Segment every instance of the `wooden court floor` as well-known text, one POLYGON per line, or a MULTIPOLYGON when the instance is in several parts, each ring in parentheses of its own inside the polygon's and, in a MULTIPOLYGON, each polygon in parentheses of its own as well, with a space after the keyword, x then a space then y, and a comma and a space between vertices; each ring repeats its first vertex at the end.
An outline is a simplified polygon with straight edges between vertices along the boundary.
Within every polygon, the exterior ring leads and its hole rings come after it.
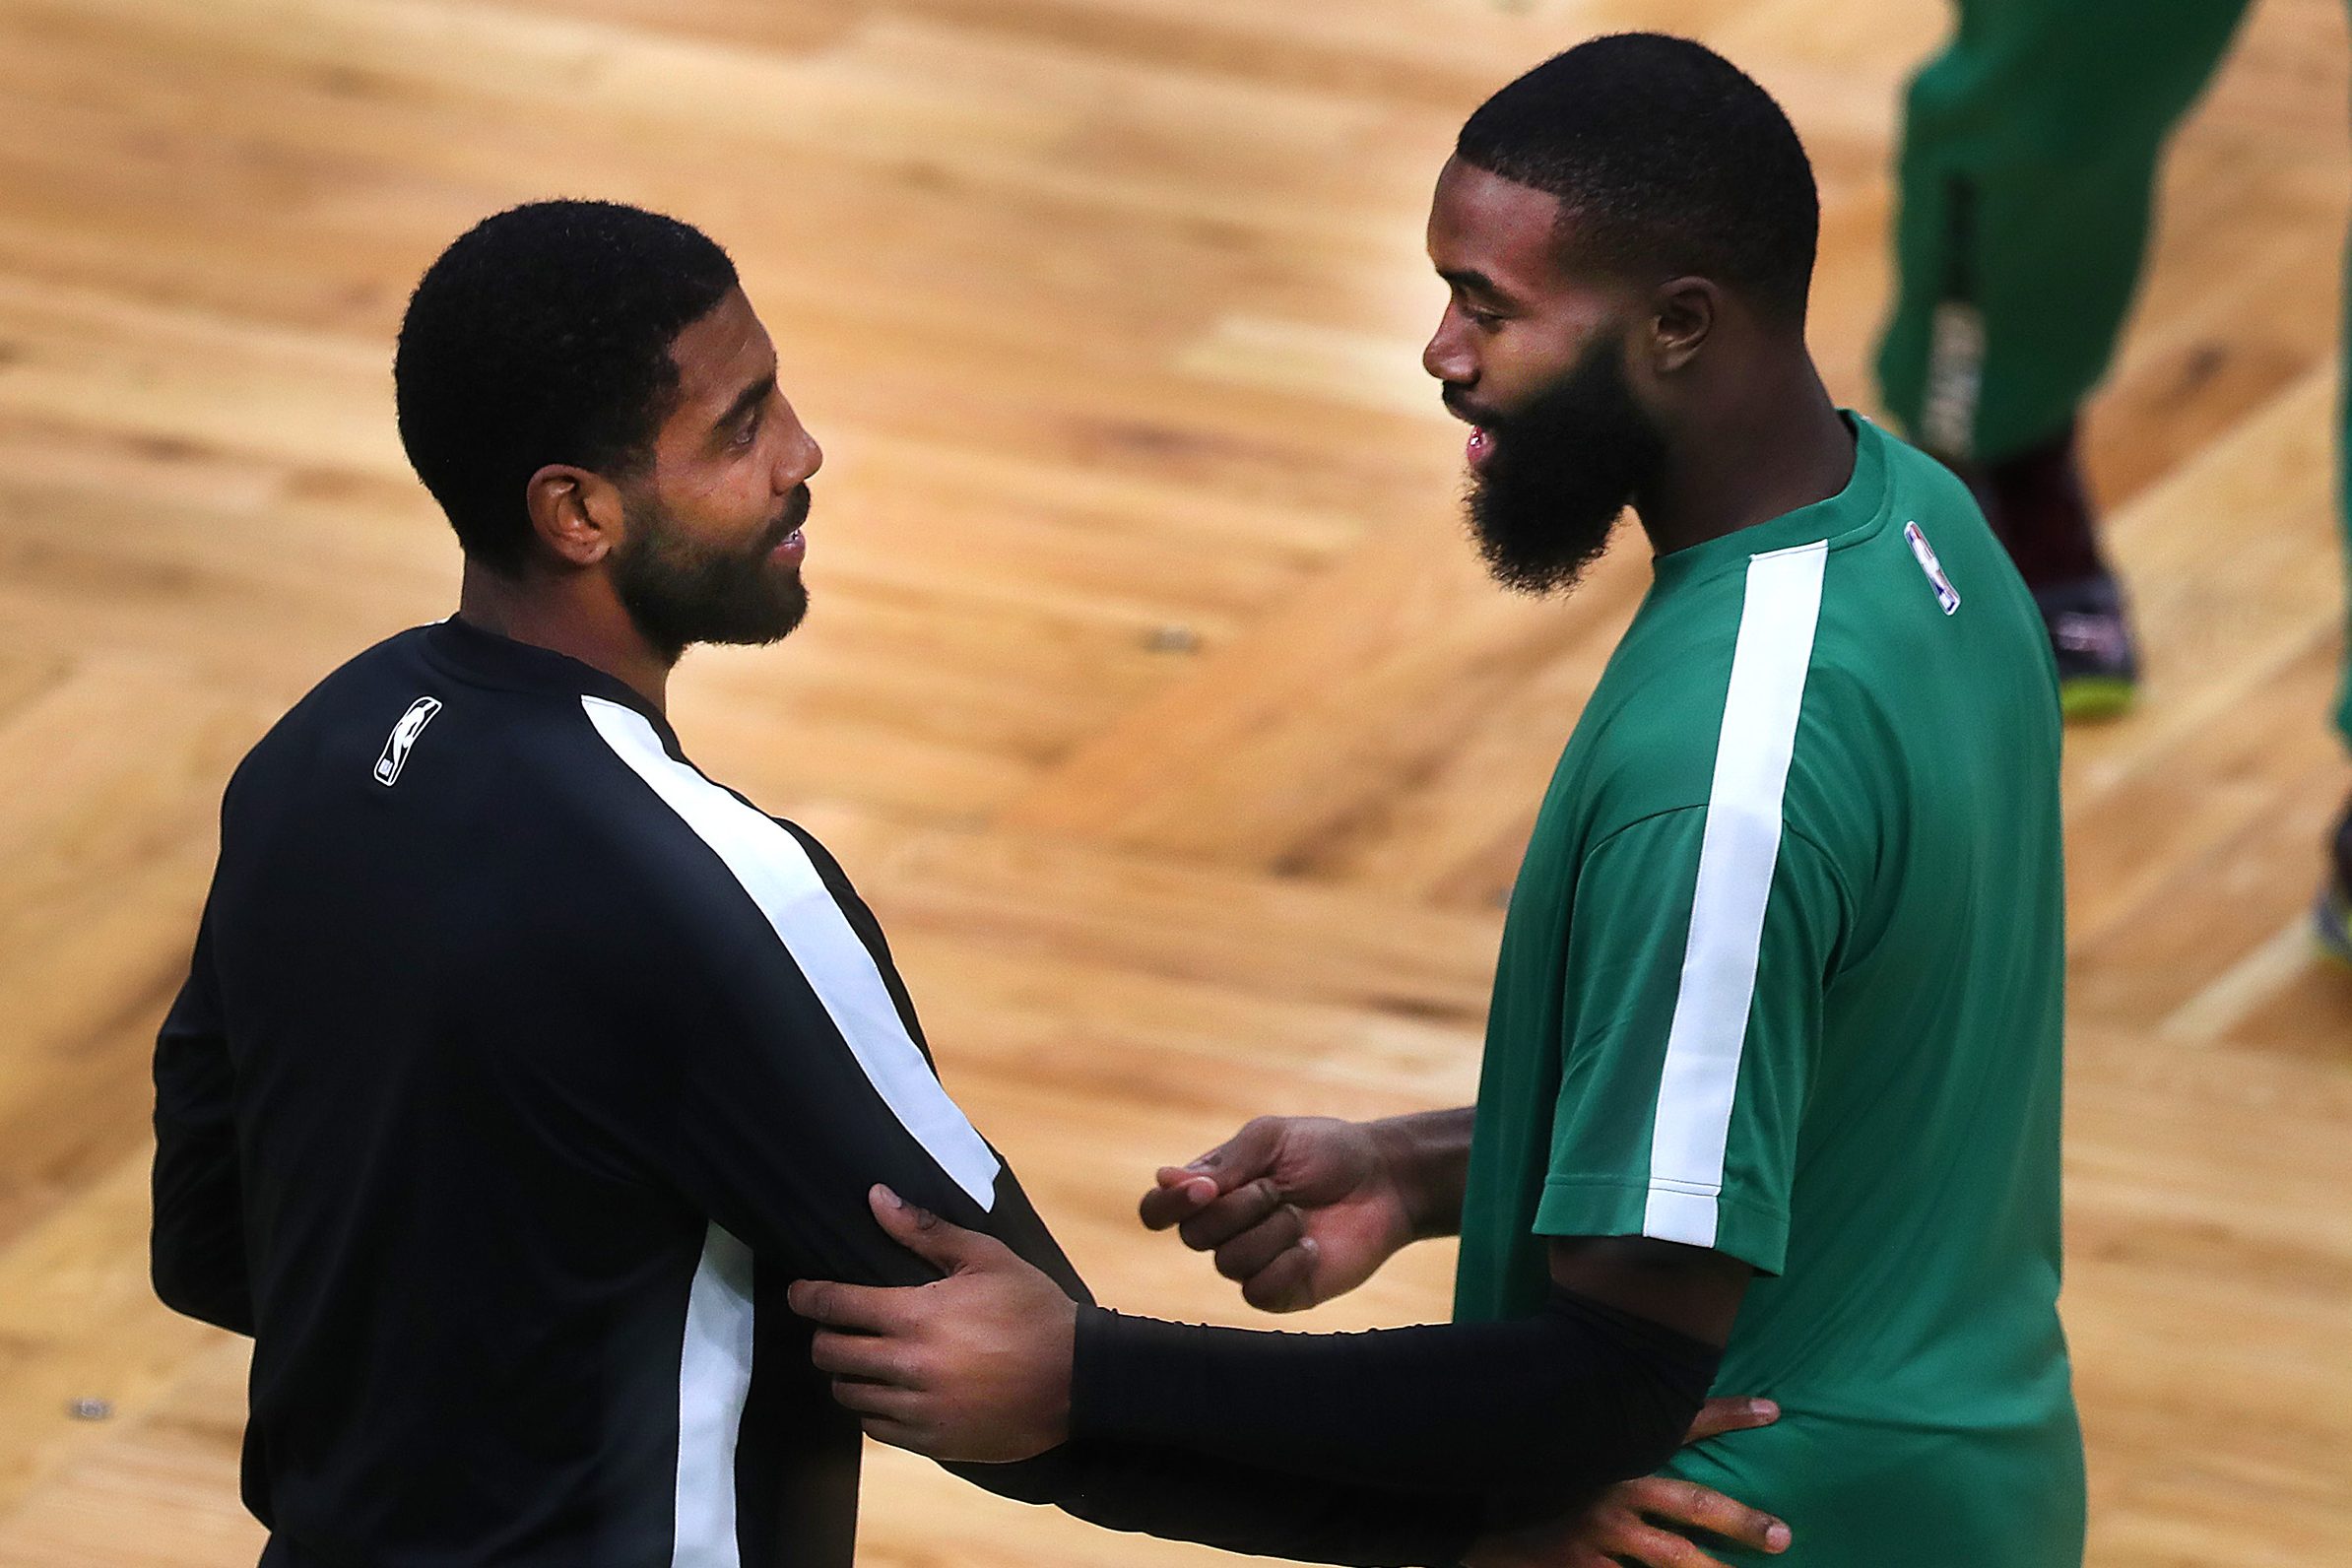
MULTIPOLYGON (((1416 363, 1441 296, 1418 250, 1426 189, 1464 113, 1518 69, 1593 31, 1655 25, 1707 37, 1779 93, 1813 150, 1826 204, 1815 346, 1841 398, 1867 406, 1898 85, 1946 26, 1940 0, 0 0, 0 1566, 215 1568, 252 1562, 259 1536, 234 1495, 243 1346, 157 1306, 144 1284, 149 1041, 184 966, 226 772, 266 723, 350 652, 452 607, 456 550, 403 463, 391 423, 388 349, 407 288, 443 242, 484 213, 541 194, 608 194, 691 217, 730 244, 782 350, 787 390, 829 453, 810 527, 813 618, 779 650, 693 654, 674 690, 677 725, 704 767, 825 836, 882 913, 957 1096, 1008 1153, 1107 1300, 1176 1315, 1242 1317, 1228 1286, 1130 1218, 1147 1174, 1268 1108, 1371 1114, 1468 1097, 1503 893, 1553 755, 1647 575, 1627 548, 1567 603, 1513 601, 1483 582, 1454 519, 1461 437, 1416 363)), ((2322 719, 2340 649, 2341 579, 2328 503, 2349 56, 2339 0, 2263 0, 2223 78, 2174 150, 2150 283, 2090 440, 2153 663, 2144 710, 2069 740, 2072 968, 2068 1307, 2091 1448, 2095 1563, 2268 1568, 2352 1560, 2352 977, 2318 965, 2302 933, 2323 827, 2352 776, 2322 719)), ((894 1565, 1175 1564, 1209 1553, 1105 1535, 982 1495, 900 1454, 876 1454, 864 1525, 872 1562, 894 1565)), ((1450 1257, 1430 1246, 1315 1321, 1345 1327, 1441 1314, 1450 1257)))

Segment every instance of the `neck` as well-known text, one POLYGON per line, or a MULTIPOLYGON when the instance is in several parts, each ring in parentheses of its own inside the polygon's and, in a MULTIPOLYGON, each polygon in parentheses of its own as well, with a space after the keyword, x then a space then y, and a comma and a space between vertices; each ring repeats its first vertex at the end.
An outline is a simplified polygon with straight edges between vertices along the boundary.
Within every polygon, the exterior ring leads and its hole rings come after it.
POLYGON ((1753 526, 1837 494, 1851 479, 1855 461, 1855 436, 1838 413, 1808 356, 1798 350, 1731 390, 1718 417, 1696 422, 1672 437, 1658 480, 1636 496, 1635 509, 1657 555, 1665 555, 1753 526))
POLYGON ((557 576, 528 565, 518 577, 506 577, 468 560, 463 571, 458 618, 474 627, 565 655, 621 681, 666 717, 666 685, 673 663, 645 641, 602 575, 578 570, 557 576))

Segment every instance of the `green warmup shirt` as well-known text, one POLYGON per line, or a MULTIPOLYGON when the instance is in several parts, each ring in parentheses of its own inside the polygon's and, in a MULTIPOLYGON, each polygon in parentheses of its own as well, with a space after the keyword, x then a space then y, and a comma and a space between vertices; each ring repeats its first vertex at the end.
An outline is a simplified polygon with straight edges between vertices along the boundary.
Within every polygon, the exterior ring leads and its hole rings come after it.
POLYGON ((2076 1568, 2085 1525, 2081 1445, 2058 1311, 2062 923, 2058 711, 2048 638, 2028 594, 1961 483, 1930 459, 1855 417, 1857 467, 1842 493, 1759 526, 1668 555, 1574 730, 1545 798, 1511 902, 1492 1002, 1464 1214, 1457 1314, 1467 1320, 1522 1315, 1544 1298, 1547 1237, 1639 1234, 1726 1252, 1757 1270, 1727 1349, 1716 1391, 1779 1400, 1779 1425, 1684 1449, 1670 1470, 1786 1518, 1796 1544, 1777 1560, 1717 1548, 1727 1560, 1838 1568, 2076 1568))

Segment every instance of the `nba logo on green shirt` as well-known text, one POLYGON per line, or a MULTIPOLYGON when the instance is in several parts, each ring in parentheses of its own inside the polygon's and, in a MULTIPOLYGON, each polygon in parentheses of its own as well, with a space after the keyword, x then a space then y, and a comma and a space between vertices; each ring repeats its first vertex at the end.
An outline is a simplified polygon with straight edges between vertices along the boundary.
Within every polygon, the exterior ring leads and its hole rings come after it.
MULTIPOLYGON (((2063 955, 2058 700, 2049 641, 2030 596, 1961 482, 1924 455, 1855 418, 1854 478, 1831 499, 1668 555, 1567 741, 1516 882, 1497 966, 1463 1219, 1456 1315, 1475 1320, 1527 1314, 1545 1298, 1549 1237, 1643 1235, 1715 1249, 1756 1270, 1719 1372, 1716 1393, 1777 1399, 1780 1423, 1682 1449, 1668 1469, 1788 1520, 1805 1568, 2080 1568, 2084 1506, 2081 1445, 2059 1317, 2059 1115, 2063 955)), ((1727 1563, 1769 1561, 1710 1543, 1727 1563)))
POLYGON ((1960 599, 1945 573, 1933 550, 1916 520, 1905 523, 1904 536, 1921 567, 1927 576, 1945 615, 1952 615, 1960 607, 1960 599))

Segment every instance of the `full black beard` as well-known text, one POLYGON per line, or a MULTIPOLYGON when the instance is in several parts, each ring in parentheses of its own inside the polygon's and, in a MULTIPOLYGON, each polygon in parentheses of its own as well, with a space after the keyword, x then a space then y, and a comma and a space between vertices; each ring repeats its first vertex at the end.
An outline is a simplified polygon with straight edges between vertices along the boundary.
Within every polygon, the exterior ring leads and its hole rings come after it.
POLYGON ((1483 425, 1491 443, 1490 456, 1473 474, 1465 500, 1470 530, 1492 576, 1507 589, 1537 596, 1568 589, 1604 550, 1617 520, 1664 461, 1664 437, 1634 399, 1615 343, 1603 340, 1518 413, 1483 425))
POLYGON ((717 551, 690 540, 655 507, 626 503, 626 532, 611 562, 615 589, 640 634, 669 662, 675 663, 688 645, 699 643, 761 645, 778 641, 800 625, 809 605, 801 578, 770 561, 769 555, 807 517, 810 495, 805 486, 796 490, 779 517, 746 552, 717 551))

